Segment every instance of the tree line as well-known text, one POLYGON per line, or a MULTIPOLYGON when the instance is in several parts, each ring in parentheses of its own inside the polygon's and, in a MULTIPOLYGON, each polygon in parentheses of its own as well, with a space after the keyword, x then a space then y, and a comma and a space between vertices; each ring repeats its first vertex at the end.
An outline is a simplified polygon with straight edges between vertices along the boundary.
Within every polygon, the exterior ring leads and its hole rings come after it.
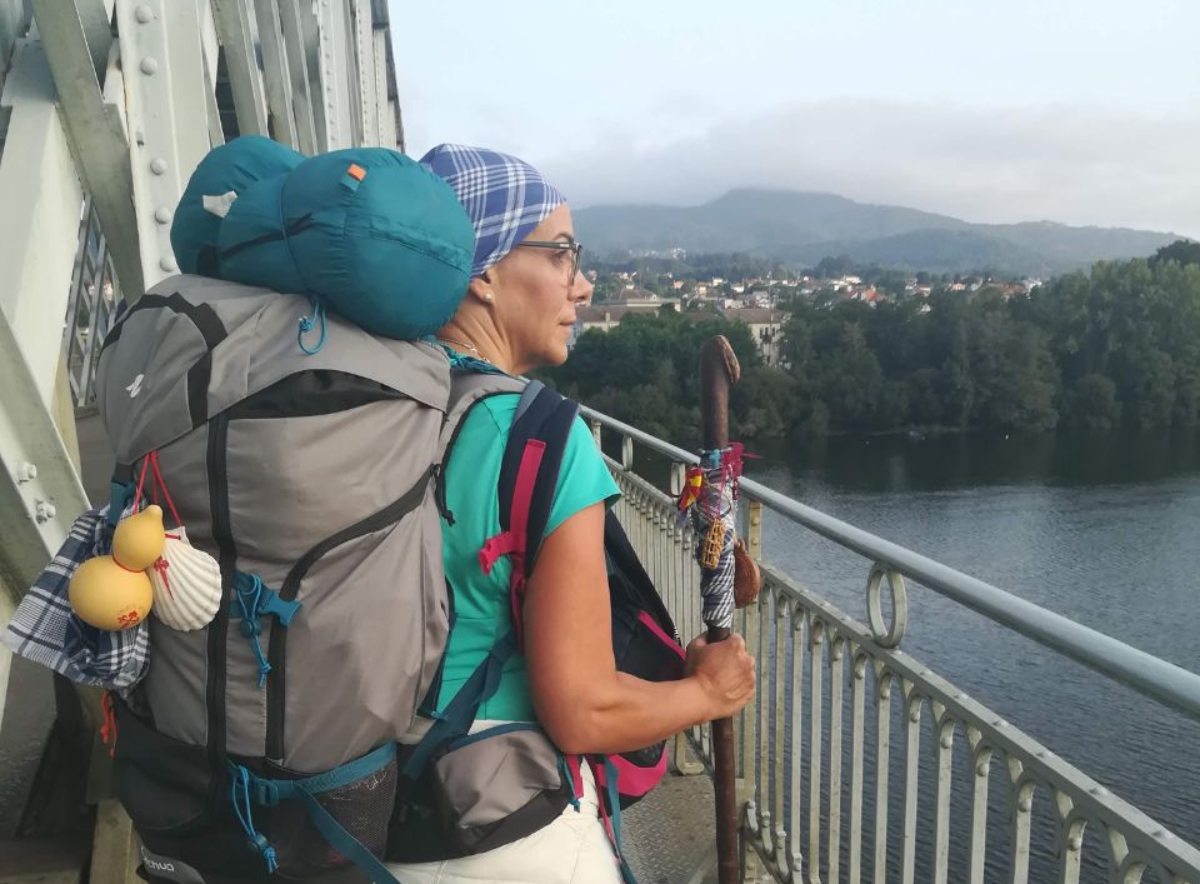
POLYGON ((546 374, 560 389, 596 408, 662 437, 693 445, 699 431, 697 360, 701 342, 716 332, 729 337, 745 371, 731 402, 733 431, 746 438, 841 432, 876 432, 908 428, 1010 432, 1072 428, 1100 432, 1124 426, 1159 430, 1200 424, 1200 244, 1183 242, 1166 247, 1150 259, 1098 263, 1089 271, 1058 277, 1023 297, 1006 297, 998 288, 984 287, 972 294, 937 288, 927 297, 894 297, 875 306, 826 296, 791 302, 781 349, 784 368, 763 366, 747 327, 714 317, 700 319, 666 310, 656 316, 630 316, 611 332, 590 331, 580 336, 568 363, 546 374))

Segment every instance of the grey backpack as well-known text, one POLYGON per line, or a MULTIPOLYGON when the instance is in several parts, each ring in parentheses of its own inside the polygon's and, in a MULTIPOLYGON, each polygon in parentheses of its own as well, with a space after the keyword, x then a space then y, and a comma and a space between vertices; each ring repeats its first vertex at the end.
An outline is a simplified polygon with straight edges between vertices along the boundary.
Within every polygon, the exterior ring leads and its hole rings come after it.
POLYGON ((322 346, 310 354, 297 345, 297 329, 310 304, 300 297, 198 277, 178 276, 160 283, 133 306, 103 345, 98 377, 98 404, 114 450, 113 511, 121 512, 141 478, 145 497, 153 489, 171 502, 191 544, 219 562, 222 600, 211 623, 188 632, 168 627, 151 613, 149 674, 127 698, 116 701, 115 786, 141 838, 145 867, 158 878, 260 878, 276 872, 287 878, 334 880, 386 876, 380 863, 397 787, 396 741, 408 730, 436 682, 450 619, 442 563, 437 478, 451 393, 449 359, 434 345, 377 338, 330 314, 322 346))

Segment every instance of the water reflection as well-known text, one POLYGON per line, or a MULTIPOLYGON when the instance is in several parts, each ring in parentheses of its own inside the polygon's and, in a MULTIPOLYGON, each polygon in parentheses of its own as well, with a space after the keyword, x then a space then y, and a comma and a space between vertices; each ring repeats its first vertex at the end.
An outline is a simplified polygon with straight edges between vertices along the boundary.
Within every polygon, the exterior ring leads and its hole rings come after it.
POLYGON ((1195 433, 1127 433, 1085 437, 1071 434, 1001 435, 976 433, 924 436, 835 436, 816 440, 755 442, 753 449, 762 459, 749 465, 750 474, 775 466, 786 466, 796 479, 811 477, 841 489, 886 491, 929 490, 1013 484, 1091 485, 1147 483, 1200 471, 1200 437, 1195 433))
MULTIPOLYGON (((762 458, 749 464, 747 473, 762 483, 881 536, 914 549, 1191 670, 1200 671, 1200 544, 1200 452, 1195 435, 1127 435, 1097 438, 1049 436, 1003 438, 968 435, 927 438, 837 438, 808 443, 757 445, 762 458)), ((902 647, 1193 843, 1200 841, 1200 811, 1192 798, 1200 786, 1200 726, 919 586, 910 586, 910 629, 902 647)), ((764 556, 859 619, 865 616, 864 589, 869 562, 775 516, 764 523, 764 556)))

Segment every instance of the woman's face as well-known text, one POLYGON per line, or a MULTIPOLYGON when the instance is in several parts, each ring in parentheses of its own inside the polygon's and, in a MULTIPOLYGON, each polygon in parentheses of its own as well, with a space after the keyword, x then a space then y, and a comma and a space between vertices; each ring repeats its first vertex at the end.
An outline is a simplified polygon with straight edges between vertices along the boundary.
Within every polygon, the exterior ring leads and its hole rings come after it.
MULTIPOLYGON (((520 374, 540 366, 562 364, 568 357, 568 344, 576 318, 576 306, 589 303, 593 292, 593 286, 580 269, 571 281, 573 255, 570 250, 518 245, 486 274, 494 295, 493 308, 497 327, 505 338, 514 362, 511 373, 520 374)), ((563 203, 527 236, 526 241, 574 243, 574 231, 569 207, 563 203)))

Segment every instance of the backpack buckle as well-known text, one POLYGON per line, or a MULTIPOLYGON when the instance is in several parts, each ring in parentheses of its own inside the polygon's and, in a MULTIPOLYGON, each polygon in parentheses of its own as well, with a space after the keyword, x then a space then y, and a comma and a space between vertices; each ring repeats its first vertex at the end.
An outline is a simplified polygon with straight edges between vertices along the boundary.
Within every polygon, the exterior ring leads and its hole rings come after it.
POLYGON ((279 803, 281 795, 278 788, 274 782, 270 780, 255 778, 253 782, 253 792, 255 803, 260 806, 273 807, 279 803))
POLYGON ((505 531, 486 540, 478 555, 479 562, 484 575, 490 575, 492 568, 501 557, 516 552, 518 548, 517 537, 512 531, 505 531))

